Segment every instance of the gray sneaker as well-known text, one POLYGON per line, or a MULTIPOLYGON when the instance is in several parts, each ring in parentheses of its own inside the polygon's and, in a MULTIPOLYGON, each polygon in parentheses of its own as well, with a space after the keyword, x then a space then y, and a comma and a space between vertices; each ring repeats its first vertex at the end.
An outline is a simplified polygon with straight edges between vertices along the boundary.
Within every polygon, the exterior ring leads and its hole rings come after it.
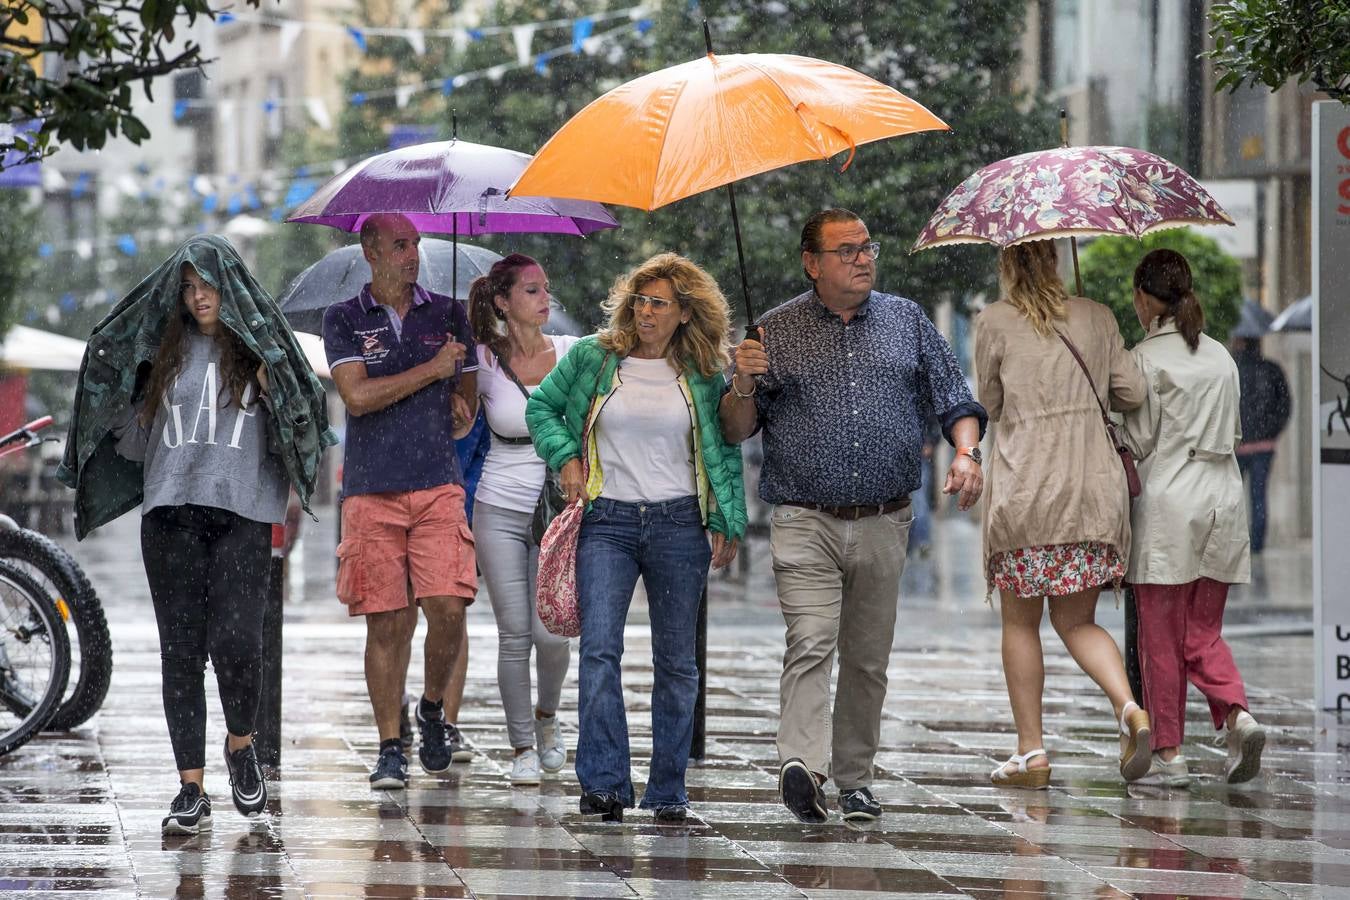
POLYGON ((1226 735, 1228 754, 1226 770, 1226 779, 1229 784, 1244 783, 1253 779, 1260 771, 1262 753, 1266 740, 1265 731, 1246 710, 1242 710, 1236 716, 1233 728, 1226 735))
POLYGON ((567 751, 559 722, 556 716, 535 720, 536 745, 538 749, 542 770, 552 774, 560 771, 566 763, 567 751))
POLYGON ((446 722, 446 743, 450 750, 452 762, 470 762, 476 754, 469 743, 464 737, 455 724, 446 722))
POLYGON ((1146 774, 1132 783, 1147 786, 1159 786, 1169 788, 1185 788, 1189 786, 1191 780, 1189 775, 1187 761, 1180 753, 1170 761, 1164 761, 1156 751, 1151 757, 1150 766, 1146 774))
POLYGON ((882 811, 881 805, 873 796, 869 788, 864 787, 853 789, 841 790, 839 797, 839 806, 844 819, 851 821, 875 821, 880 818, 882 811))

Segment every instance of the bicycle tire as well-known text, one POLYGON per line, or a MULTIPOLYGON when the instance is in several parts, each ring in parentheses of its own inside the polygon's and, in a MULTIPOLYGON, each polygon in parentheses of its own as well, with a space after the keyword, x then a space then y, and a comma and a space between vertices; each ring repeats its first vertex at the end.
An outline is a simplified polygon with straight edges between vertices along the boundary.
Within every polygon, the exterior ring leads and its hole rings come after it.
POLYGON ((50 639, 53 655, 52 676, 42 697, 16 729, 0 735, 0 756, 6 755, 26 743, 41 731, 65 693, 71 662, 69 638, 63 618, 55 603, 41 585, 15 566, 0 561, 0 587, 6 582, 25 596, 33 613, 50 639))
POLYGON ((93 588, 83 571, 66 550, 42 534, 23 528, 16 530, 0 529, 0 562, 22 562, 30 576, 38 572, 49 586, 49 600, 64 599, 78 642, 78 654, 72 645, 72 667, 78 665, 78 670, 68 687, 61 703, 48 720, 45 731, 69 731, 83 724, 96 713, 103 703, 110 685, 113 661, 111 639, 104 611, 93 588))

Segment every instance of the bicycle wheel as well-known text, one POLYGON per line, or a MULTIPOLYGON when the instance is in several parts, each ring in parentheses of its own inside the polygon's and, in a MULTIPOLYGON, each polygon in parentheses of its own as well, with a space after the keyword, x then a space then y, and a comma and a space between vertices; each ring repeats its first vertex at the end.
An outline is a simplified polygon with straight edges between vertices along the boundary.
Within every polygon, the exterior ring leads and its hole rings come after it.
POLYGON ((13 566, 0 562, 0 755, 7 754, 29 740, 41 729, 64 694, 70 670, 70 645, 66 628, 56 606, 39 584, 13 566))
POLYGON ((48 731, 72 730, 85 722, 101 707, 109 687, 112 668, 112 646, 105 615, 97 596, 84 573, 67 551, 44 535, 25 529, 12 530, 0 529, 0 561, 15 567, 42 586, 64 615, 71 649, 72 669, 65 695, 45 726, 48 731))

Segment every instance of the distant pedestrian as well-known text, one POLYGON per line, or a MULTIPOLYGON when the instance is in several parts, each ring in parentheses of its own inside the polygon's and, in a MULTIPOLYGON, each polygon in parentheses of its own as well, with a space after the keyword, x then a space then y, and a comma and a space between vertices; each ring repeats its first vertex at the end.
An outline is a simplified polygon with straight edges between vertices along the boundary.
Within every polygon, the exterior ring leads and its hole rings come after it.
POLYGON ((1251 553, 1260 553, 1264 550, 1267 528, 1267 487, 1277 441, 1287 424, 1291 413, 1291 400, 1286 378, 1280 366, 1262 355, 1260 338, 1242 338, 1237 341, 1236 362, 1241 390, 1240 415, 1242 438, 1236 450, 1238 464, 1242 474, 1249 479, 1251 553))
POLYGON ((288 488, 294 483, 301 505, 313 491, 321 449, 334 441, 323 414, 323 390, 276 306, 225 239, 204 234, 190 239, 94 330, 76 404, 67 459, 90 459, 80 470, 80 509, 119 513, 140 502, 142 554, 159 632, 165 714, 181 785, 161 826, 164 834, 195 834, 212 826, 212 805, 204 786, 206 731, 205 663, 212 661, 228 731, 223 749, 234 804, 243 816, 257 816, 267 807, 267 788, 252 744, 259 697, 264 614, 271 559, 272 526, 287 521, 288 488), (110 432, 119 461, 93 451, 110 432), (110 500, 113 489, 129 494, 123 502, 110 500))
POLYGON ((699 684, 695 652, 697 612, 709 569, 727 566, 734 558, 746 524, 740 447, 723 441, 716 410, 725 385, 730 310, 714 280, 693 262, 669 252, 652 257, 616 280, 604 305, 610 319, 601 333, 579 340, 531 396, 525 414, 537 453, 561 474, 561 489, 570 503, 583 498, 588 503, 577 547, 576 578, 580 614, 579 729, 575 768, 582 788, 581 811, 618 822, 634 801, 627 722, 621 675, 625 623, 637 579, 643 578, 651 626, 654 673, 651 766, 641 807, 653 810, 657 822, 683 823, 690 804, 685 784, 699 684), (589 459, 589 478, 583 483, 582 453, 589 459), (587 446, 580 446, 588 422, 587 446))
POLYGON ((465 646, 465 609, 473 602, 477 585, 473 540, 466 518, 463 487, 453 437, 471 428, 477 365, 472 331, 463 304, 418 286, 420 236, 411 222, 402 215, 376 215, 362 224, 361 243, 373 277, 357 296, 328 308, 324 320, 324 344, 333 379, 348 412, 342 494, 342 541, 338 548, 337 594, 351 615, 366 619, 365 677, 380 739, 380 756, 369 781, 375 789, 402 789, 408 784, 407 763, 400 738, 400 716, 409 658, 420 607, 427 620, 423 692, 415 716, 421 735, 418 757, 424 770, 434 774, 473 757, 454 721, 447 718, 444 700, 465 646))
POLYGON ((1113 312, 1090 299, 1068 296, 1057 273, 1054 243, 1045 239, 1007 247, 999 253, 1000 299, 977 316, 975 345, 980 397, 997 429, 988 467, 988 490, 983 521, 985 580, 1000 593, 1004 671, 1018 741, 1017 752, 990 774, 996 786, 1047 788, 1052 773, 1041 731, 1044 669, 1040 632, 1043 610, 1048 604, 1052 626, 1079 666, 1108 695, 1121 736, 1120 775, 1128 781, 1144 776, 1149 764, 1149 718, 1132 696, 1120 651, 1112 636, 1095 622, 1095 607, 1103 585, 1120 585, 1130 553, 1129 489, 1121 461, 1103 423, 1102 405, 1118 410, 1134 410, 1144 401, 1145 382, 1126 350, 1113 312))
POLYGON ((478 389, 492 441, 483 466, 474 515, 478 562, 486 581, 498 632, 498 683, 514 756, 509 779, 513 785, 538 785, 542 772, 557 773, 565 765, 568 754, 556 713, 571 657, 569 640, 547 632, 539 618, 534 603, 539 547, 532 532, 536 510, 546 485, 547 466, 534 451, 524 415, 529 397, 579 338, 565 335, 546 336, 541 330, 550 317, 550 288, 544 269, 528 255, 512 254, 494 263, 487 274, 475 280, 470 294, 471 315, 478 341, 478 389), (538 671, 537 702, 531 674, 532 650, 538 671))
POLYGON ((777 589, 787 631, 780 694, 782 715, 777 737, 782 802, 800 822, 819 823, 827 820, 824 780, 834 778, 843 817, 852 820, 876 820, 883 810, 871 791, 903 568, 912 517, 910 496, 921 488, 924 408, 936 415, 944 437, 958 449, 942 489, 965 511, 979 499, 983 483, 978 446, 986 419, 984 409, 974 401, 950 347, 916 302, 874 290, 879 247, 858 215, 838 208, 812 214, 802 228, 799 260, 814 288, 761 316, 758 340, 747 339, 737 347, 735 376, 720 408, 724 437, 736 443, 762 429, 764 460, 759 485, 761 499, 772 505, 770 541, 777 589), (831 676, 837 651, 839 674, 831 713, 831 676))
POLYGON ((1134 507, 1135 543, 1131 551, 1128 578, 1133 585, 1139 620, 1139 647, 1145 705, 1153 723, 1153 756, 1146 780, 1180 788, 1190 783, 1187 762, 1180 752, 1184 734, 1187 678, 1206 696, 1216 731, 1225 726, 1228 755, 1225 776, 1229 784, 1250 781, 1259 771, 1266 733, 1249 712, 1243 681, 1220 631, 1229 585, 1249 581, 1249 544, 1241 476, 1234 450, 1240 434, 1239 369, 1222 345, 1203 334, 1204 314, 1193 290, 1191 270, 1182 254, 1161 248, 1145 255, 1134 273, 1134 307, 1147 336, 1132 351, 1148 382, 1144 404, 1126 417, 1126 438, 1138 459, 1143 491, 1134 507))

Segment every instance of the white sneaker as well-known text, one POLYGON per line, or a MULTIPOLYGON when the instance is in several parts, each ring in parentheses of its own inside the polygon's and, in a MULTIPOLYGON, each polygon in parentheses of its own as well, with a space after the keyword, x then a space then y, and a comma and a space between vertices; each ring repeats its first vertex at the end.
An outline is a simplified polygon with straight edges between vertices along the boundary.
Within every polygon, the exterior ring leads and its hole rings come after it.
POLYGON ((1156 751, 1151 757, 1150 766, 1146 774, 1134 783, 1141 785, 1153 785, 1171 788, 1184 788, 1189 786, 1190 780, 1186 758, 1179 754, 1170 761, 1164 761, 1156 751))
POLYGON ((1235 718, 1234 727, 1228 731, 1226 738, 1228 750, 1228 758, 1226 770, 1226 779, 1229 784, 1243 783, 1251 780, 1259 773, 1262 754, 1266 740, 1265 731, 1246 710, 1241 710, 1235 718))
POLYGON ((535 723, 536 742, 543 771, 550 773, 556 773, 564 767, 567 759, 567 750, 557 715, 541 719, 536 718, 535 723))
POLYGON ((509 780, 514 785, 538 785, 541 779, 540 770, 540 758, 536 750, 530 749, 519 755, 515 756, 509 780))

